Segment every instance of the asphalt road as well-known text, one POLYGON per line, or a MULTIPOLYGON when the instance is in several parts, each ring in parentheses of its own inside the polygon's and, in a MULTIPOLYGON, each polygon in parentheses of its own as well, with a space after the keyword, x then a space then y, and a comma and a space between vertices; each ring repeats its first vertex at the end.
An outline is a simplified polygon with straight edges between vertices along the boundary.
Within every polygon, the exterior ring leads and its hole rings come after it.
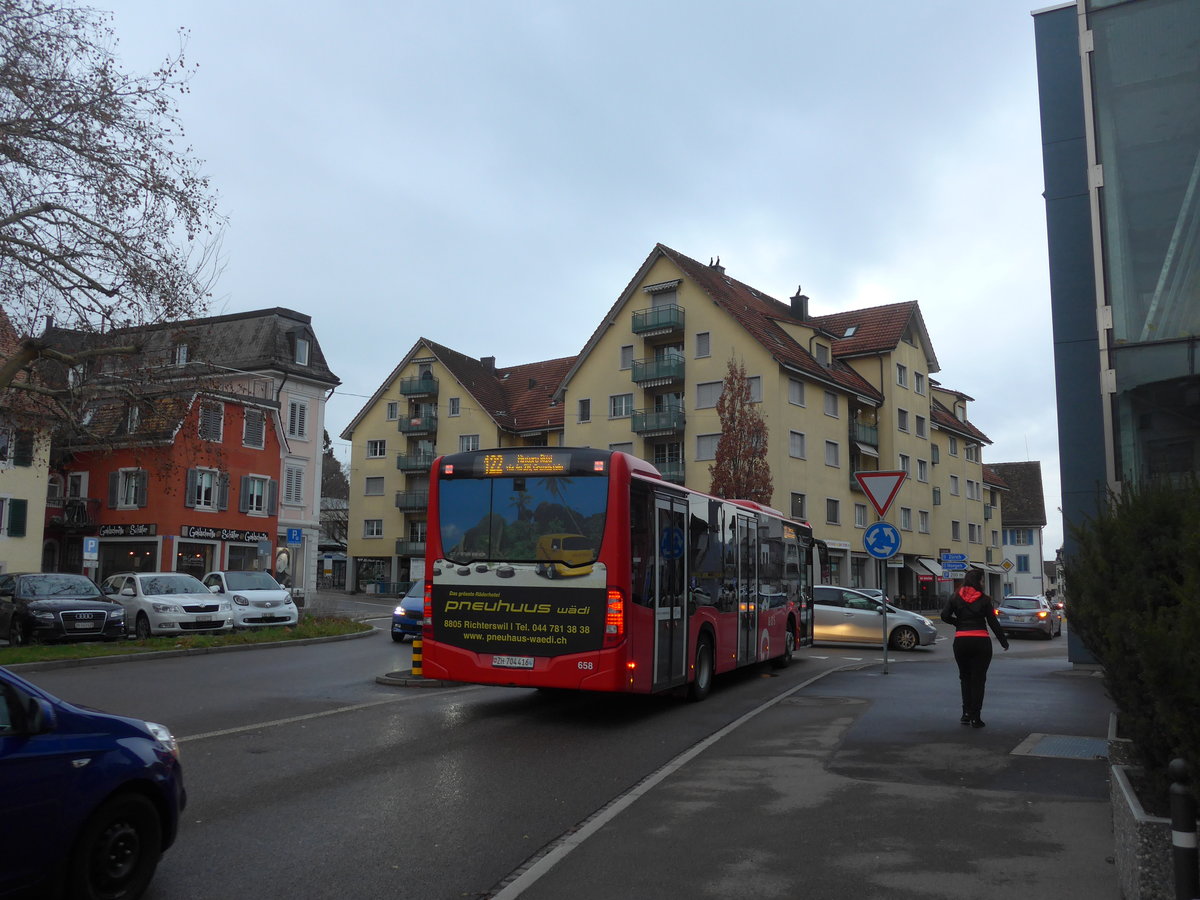
MULTIPOLYGON (((369 637, 342 642, 23 673, 28 679, 73 702, 162 722, 178 736, 190 799, 178 843, 163 860, 147 900, 206 898, 486 897, 528 859, 683 752, 784 691, 834 666, 880 658, 878 649, 821 646, 804 650, 789 670, 756 669, 720 678, 707 702, 689 705, 674 697, 595 696, 467 686, 433 689, 397 688, 376 683, 376 675, 409 668, 410 645, 393 643, 385 630, 369 637)), ((890 656, 895 666, 949 661, 950 644, 943 640, 932 648, 890 656)), ((1013 653, 1065 656, 1065 639, 1051 642, 1014 640, 1013 653)), ((394 603, 374 603, 386 613, 394 603)))

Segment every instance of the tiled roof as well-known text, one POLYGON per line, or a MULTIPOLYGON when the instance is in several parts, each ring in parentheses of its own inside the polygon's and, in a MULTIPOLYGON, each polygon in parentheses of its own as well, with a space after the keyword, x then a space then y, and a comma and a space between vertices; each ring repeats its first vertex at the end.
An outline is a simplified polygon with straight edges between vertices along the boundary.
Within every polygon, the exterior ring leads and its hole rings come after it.
POLYGON ((1001 512, 1003 525, 1010 526, 1044 527, 1047 523, 1040 465, 1038 461, 1025 462, 993 463, 992 467, 1008 484, 1010 492, 1005 496, 1001 512))
POLYGON ((981 443, 992 443, 984 433, 968 421, 959 420, 954 413, 935 398, 931 398, 931 419, 935 426, 945 431, 951 431, 981 443))
POLYGON ((1008 489, 1009 486, 1005 480, 997 474, 991 466, 984 464, 982 468, 983 479, 984 483, 989 484, 1002 489, 1008 489))
POLYGON ((520 432, 562 428, 564 423, 564 405, 553 402, 554 396, 565 375, 577 358, 573 356, 498 370, 507 402, 507 412, 510 417, 512 430, 520 432))
POLYGON ((835 355, 845 358, 894 351, 910 328, 917 331, 929 362, 928 371, 935 372, 939 369, 916 301, 908 301, 888 305, 848 311, 817 317, 813 321, 839 338, 833 347, 835 355))

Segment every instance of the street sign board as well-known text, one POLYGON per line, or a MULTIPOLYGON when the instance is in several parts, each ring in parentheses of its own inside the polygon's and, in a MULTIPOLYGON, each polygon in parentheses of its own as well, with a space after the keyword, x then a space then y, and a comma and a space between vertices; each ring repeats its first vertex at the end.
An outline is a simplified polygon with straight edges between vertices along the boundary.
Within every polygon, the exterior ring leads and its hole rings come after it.
POLYGON ((98 561, 98 537, 83 537, 83 559, 90 561, 98 561))
POLYGON ((966 562, 968 556, 964 553, 942 553, 939 558, 944 562, 966 562))
POLYGON ((964 561, 950 561, 942 560, 942 567, 943 571, 951 570, 960 571, 964 571, 968 568, 968 564, 964 561))
POLYGON ((864 549, 873 557, 877 559, 889 559, 899 551, 901 544, 901 536, 899 530, 889 523, 881 521, 873 524, 866 529, 863 535, 864 549))
POLYGON ((298 528, 287 528, 287 543, 298 545, 302 542, 302 529, 298 528))
POLYGON ((1010 571, 1014 568, 1015 564, 1009 559, 1005 558, 1000 565, 1006 573, 1010 571))
POLYGON ((883 517, 898 493, 901 486, 908 474, 903 471, 863 471, 854 473, 855 478, 879 515, 883 517))

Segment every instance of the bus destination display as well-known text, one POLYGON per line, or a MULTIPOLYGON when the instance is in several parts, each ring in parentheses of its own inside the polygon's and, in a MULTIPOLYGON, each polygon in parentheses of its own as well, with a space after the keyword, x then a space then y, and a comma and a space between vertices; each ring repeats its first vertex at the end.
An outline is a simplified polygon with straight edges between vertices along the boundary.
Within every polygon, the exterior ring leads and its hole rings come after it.
POLYGON ((488 453, 481 457, 481 474, 490 477, 532 475, 547 475, 564 474, 569 473, 572 455, 568 452, 538 451, 531 452, 523 451, 515 453, 488 453))

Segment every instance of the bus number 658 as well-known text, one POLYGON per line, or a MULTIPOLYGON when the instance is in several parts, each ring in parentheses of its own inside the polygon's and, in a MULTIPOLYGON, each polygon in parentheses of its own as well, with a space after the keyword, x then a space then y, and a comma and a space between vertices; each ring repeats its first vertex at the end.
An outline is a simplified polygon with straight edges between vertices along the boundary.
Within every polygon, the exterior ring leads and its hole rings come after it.
POLYGON ((583 670, 592 670, 594 666, 593 662, 589 661, 581 661, 577 663, 578 669, 583 670))

